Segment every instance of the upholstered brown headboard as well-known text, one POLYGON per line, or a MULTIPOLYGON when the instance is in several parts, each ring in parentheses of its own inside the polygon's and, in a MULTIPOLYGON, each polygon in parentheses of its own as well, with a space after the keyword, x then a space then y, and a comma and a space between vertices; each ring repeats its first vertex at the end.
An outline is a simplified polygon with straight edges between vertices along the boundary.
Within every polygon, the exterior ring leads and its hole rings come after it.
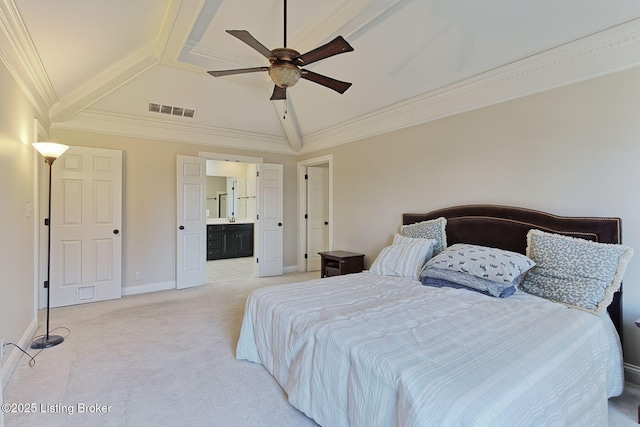
MULTIPOLYGON (((419 214, 409 213, 403 214, 403 224, 406 225, 440 217, 447 218, 446 232, 448 245, 459 243, 468 243, 499 248, 525 254, 526 249, 526 236, 529 230, 534 228, 549 232, 577 237, 604 243, 621 243, 621 222, 619 218, 597 217, 564 217, 529 209, 506 206, 488 205, 467 205, 441 209, 427 213, 419 214)), ((615 295, 608 309, 611 318, 622 340, 622 288, 615 295)))

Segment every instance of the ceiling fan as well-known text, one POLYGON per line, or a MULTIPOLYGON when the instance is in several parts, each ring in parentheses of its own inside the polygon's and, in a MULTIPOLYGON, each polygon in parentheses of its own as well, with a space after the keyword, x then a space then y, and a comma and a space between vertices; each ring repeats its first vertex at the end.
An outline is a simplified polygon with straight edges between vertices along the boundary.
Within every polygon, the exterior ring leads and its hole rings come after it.
POLYGON ((301 67, 332 56, 354 50, 342 36, 337 37, 328 43, 301 55, 297 50, 286 48, 286 30, 287 2, 284 0, 284 47, 270 50, 263 45, 246 30, 227 30, 226 32, 242 41, 267 58, 271 65, 260 67, 215 71, 207 71, 210 75, 215 77, 256 72, 267 71, 275 85, 271 100, 286 100, 286 89, 296 84, 300 78, 311 81, 334 90, 342 94, 350 87, 351 83, 340 81, 299 67, 301 67))

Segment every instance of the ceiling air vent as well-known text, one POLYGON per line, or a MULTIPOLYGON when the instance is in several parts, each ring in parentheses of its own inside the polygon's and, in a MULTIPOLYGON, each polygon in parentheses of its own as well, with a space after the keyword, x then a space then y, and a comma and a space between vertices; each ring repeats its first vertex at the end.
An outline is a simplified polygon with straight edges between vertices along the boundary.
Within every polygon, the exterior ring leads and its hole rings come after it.
POLYGON ((195 114, 195 110, 181 107, 176 107, 167 105, 163 105, 154 103, 149 103, 148 111, 151 112, 170 115, 189 118, 194 118, 195 114))

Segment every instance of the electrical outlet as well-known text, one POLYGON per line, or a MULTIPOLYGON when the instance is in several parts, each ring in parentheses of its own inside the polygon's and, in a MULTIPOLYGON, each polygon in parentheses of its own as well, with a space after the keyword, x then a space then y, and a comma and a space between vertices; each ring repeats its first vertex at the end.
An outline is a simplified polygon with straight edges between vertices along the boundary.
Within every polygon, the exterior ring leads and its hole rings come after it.
POLYGON ((137 281, 141 280, 141 272, 136 272, 135 275, 135 280, 137 281))
POLYGON ((5 353, 5 339, 2 339, 0 346, 0 358, 3 358, 5 353))

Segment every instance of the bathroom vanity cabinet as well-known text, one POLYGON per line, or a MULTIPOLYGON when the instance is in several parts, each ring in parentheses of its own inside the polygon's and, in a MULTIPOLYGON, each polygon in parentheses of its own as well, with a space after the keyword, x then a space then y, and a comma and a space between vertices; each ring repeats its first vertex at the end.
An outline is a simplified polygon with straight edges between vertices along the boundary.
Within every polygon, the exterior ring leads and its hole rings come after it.
POLYGON ((211 224, 207 225, 207 260, 212 260, 253 256, 254 228, 254 224, 249 223, 243 224, 211 224))

